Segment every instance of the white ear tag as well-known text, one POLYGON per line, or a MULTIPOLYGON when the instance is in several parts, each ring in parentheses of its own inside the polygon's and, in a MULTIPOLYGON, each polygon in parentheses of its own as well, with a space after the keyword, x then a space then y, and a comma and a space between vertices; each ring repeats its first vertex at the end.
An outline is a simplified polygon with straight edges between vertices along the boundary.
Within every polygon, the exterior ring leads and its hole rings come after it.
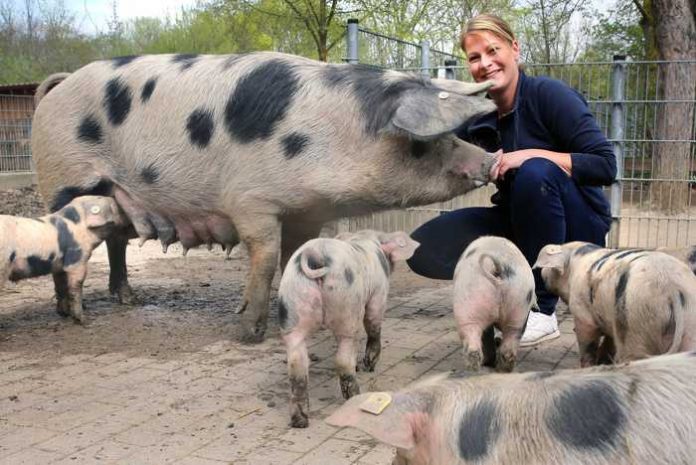
POLYGON ((93 214, 99 214, 101 212, 101 208, 99 206, 95 205, 91 207, 90 212, 93 214))
POLYGON ((386 392, 378 392, 370 395, 367 400, 362 403, 359 408, 364 411, 372 414, 377 415, 381 414, 384 410, 391 402, 391 395, 386 392))
POLYGON ((439 91, 438 97, 443 100, 449 98, 449 93, 445 91, 441 91, 440 93, 439 91))

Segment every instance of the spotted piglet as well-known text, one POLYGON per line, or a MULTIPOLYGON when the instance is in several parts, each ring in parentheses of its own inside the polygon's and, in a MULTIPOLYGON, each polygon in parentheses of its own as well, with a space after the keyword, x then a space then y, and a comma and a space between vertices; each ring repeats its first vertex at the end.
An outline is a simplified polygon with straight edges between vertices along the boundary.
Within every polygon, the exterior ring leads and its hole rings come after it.
POLYGON ((368 334, 363 366, 373 372, 381 351, 381 327, 389 289, 389 278, 394 262, 410 258, 419 244, 403 232, 387 233, 366 230, 355 233, 343 234, 333 239, 328 238, 314 239, 307 242, 294 253, 284 271, 279 288, 279 322, 287 350, 289 376, 291 387, 291 427, 308 427, 308 377, 309 361, 306 343, 306 338, 322 326, 332 330, 338 344, 336 365, 343 397, 347 399, 360 392, 356 377, 357 341, 362 325, 368 334))
POLYGON ((110 231, 111 227, 121 221, 118 207, 112 198, 97 196, 83 196, 75 199, 56 213, 34 219, 4 215, 0 215, 0 289, 8 280, 13 281, 44 275, 53 274, 57 300, 57 312, 63 316, 70 316, 78 322, 84 323, 82 300, 82 285, 87 272, 87 263, 93 251, 110 231))
POLYGON ((696 353, 685 353, 656 357, 627 364, 552 372, 497 374, 462 377, 444 375, 427 380, 397 392, 364 394, 351 399, 325 420, 332 425, 358 428, 382 442, 397 448, 394 465, 558 465, 681 465, 694 463, 696 453, 696 353))
POLYGON ((539 268, 547 288, 566 302, 573 317, 582 366, 598 364, 603 347, 602 338, 613 343, 615 352, 614 361, 621 362, 663 354, 696 349, 696 278, 684 262, 659 251, 638 249, 606 249, 583 242, 573 242, 561 245, 547 245, 541 250, 534 266, 539 268))
POLYGON ((484 362, 488 365, 495 362, 496 371, 509 372, 513 370, 520 339, 531 307, 536 305, 533 276, 531 268, 523 255, 512 242, 502 237, 484 236, 472 242, 463 253, 455 269, 453 291, 453 301, 454 315, 462 342, 465 358, 465 370, 478 370, 484 362), (496 348, 493 339, 493 327, 497 327, 502 333, 502 341, 496 357, 496 348))

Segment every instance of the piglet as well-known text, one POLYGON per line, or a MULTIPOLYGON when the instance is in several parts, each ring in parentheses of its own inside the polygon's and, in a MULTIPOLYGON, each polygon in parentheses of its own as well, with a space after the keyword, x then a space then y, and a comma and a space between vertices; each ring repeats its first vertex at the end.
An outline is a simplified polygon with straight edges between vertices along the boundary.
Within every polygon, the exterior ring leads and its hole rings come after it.
POLYGON ((660 356, 627 364, 552 372, 496 374, 463 377, 442 375, 423 381, 397 392, 362 394, 351 399, 326 419, 330 425, 354 427, 397 449, 394 465, 658 465, 682 465, 694 463, 696 446, 696 354, 692 353, 660 356))
POLYGON ((306 342, 307 337, 322 326, 332 330, 338 344, 336 365, 343 397, 347 399, 360 392, 356 377, 357 341, 362 325, 368 334, 363 366, 373 372, 381 351, 381 327, 389 289, 389 276, 396 261, 410 258, 419 244, 403 232, 387 233, 366 230, 354 233, 340 235, 336 238, 321 238, 308 241, 293 254, 284 271, 279 288, 278 317, 283 339, 287 350, 288 370, 291 388, 291 426, 301 428, 308 427, 308 377, 309 361, 306 342))
POLYGON ((548 290, 556 294, 566 302, 573 317, 582 366, 594 365, 604 357, 600 352, 615 352, 614 362, 622 362, 663 354, 696 349, 696 278, 684 262, 659 251, 638 249, 607 249, 583 242, 571 242, 561 245, 547 245, 540 251, 535 267, 541 268, 541 274, 548 290), (603 337, 615 347, 608 351, 600 345, 603 337))
POLYGON ((533 274, 531 268, 523 255, 512 242, 502 237, 484 236, 472 242, 463 253, 455 269, 453 291, 453 301, 454 315, 462 342, 465 358, 465 370, 479 370, 483 363, 491 364, 494 357, 496 371, 509 372, 513 370, 520 341, 531 307, 536 305, 533 274), (502 342, 495 357, 496 349, 493 339, 493 325, 502 332, 502 342))
POLYGON ((57 312, 63 316, 70 316, 79 323, 84 323, 82 300, 82 287, 87 271, 87 263, 94 249, 102 242, 113 226, 122 221, 116 202, 111 197, 91 196, 83 196, 75 199, 58 212, 35 219, 4 215, 0 215, 0 289, 8 280, 13 281, 45 275, 52 274, 54 279, 57 302, 57 312))

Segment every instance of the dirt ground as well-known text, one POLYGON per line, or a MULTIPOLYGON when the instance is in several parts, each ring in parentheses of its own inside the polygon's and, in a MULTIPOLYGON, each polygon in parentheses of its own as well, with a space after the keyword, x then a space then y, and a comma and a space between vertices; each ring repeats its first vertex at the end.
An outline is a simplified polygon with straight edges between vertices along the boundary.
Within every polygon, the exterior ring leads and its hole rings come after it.
MULTIPOLYGON (((236 248, 229 260, 218 246, 211 251, 204 248, 190 250, 185 258, 177 243, 164 255, 158 242, 150 241, 139 249, 134 239, 128 249, 129 280, 139 300, 139 305, 122 307, 108 291, 108 263, 104 243, 95 251, 90 263, 84 291, 84 304, 88 323, 83 328, 56 314, 52 280, 50 276, 10 283, 0 293, 0 345, 5 351, 24 350, 29 346, 49 365, 54 357, 75 354, 95 354, 119 352, 137 355, 171 358, 187 352, 192 353, 213 342, 228 338, 237 338, 241 329, 240 316, 233 313, 240 303, 249 263, 243 249, 236 248)), ((39 216, 44 214, 40 197, 31 187, 17 190, 0 191, 0 214, 13 214, 25 216, 39 216)), ((401 263, 392 279, 390 295, 396 297, 409 295, 421 289, 443 287, 446 283, 418 277, 401 263)), ((277 337, 275 292, 273 292, 268 337, 277 337)), ((274 290, 279 282, 276 275, 274 290)))

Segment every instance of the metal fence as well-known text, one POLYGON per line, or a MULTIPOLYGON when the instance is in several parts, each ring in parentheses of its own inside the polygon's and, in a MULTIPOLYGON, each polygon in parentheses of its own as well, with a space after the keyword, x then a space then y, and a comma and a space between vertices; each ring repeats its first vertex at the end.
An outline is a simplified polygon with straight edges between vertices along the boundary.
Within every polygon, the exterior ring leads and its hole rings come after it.
POLYGON ((0 172, 26 172, 32 170, 30 141, 31 127, 31 120, 34 108, 33 96, 0 95, 0 172))

